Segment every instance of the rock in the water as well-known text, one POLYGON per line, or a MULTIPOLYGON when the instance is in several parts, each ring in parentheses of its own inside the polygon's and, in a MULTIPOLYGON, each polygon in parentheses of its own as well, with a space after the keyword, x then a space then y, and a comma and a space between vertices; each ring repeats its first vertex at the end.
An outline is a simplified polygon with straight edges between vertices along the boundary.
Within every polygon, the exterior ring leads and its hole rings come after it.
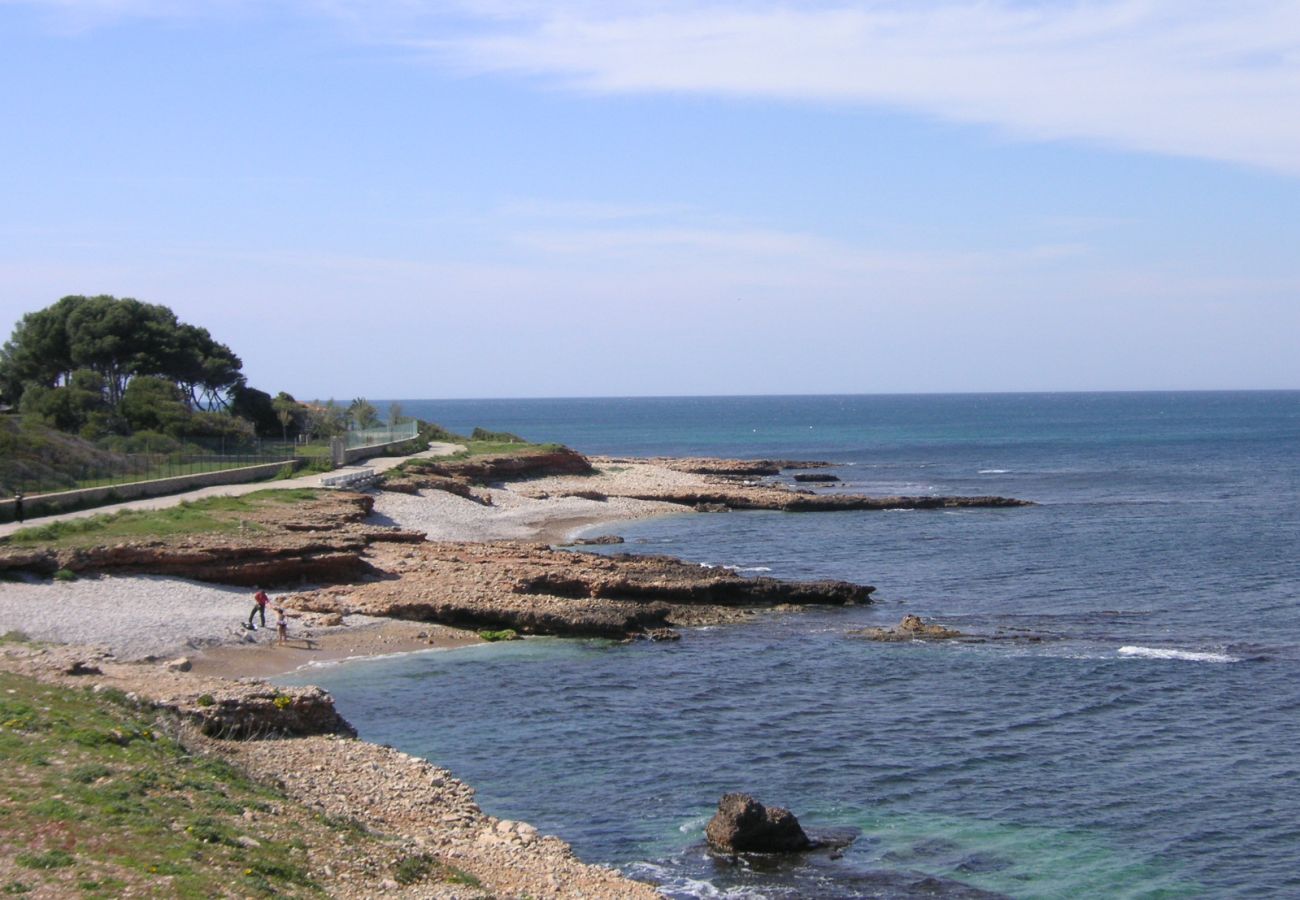
POLYGON ((895 628, 868 628, 852 632, 855 635, 878 641, 938 640, 960 638, 967 636, 963 632, 937 625, 925 623, 918 615, 910 614, 905 616, 895 628))
POLYGON ((793 476, 794 481, 802 483, 828 483, 839 482, 840 478, 835 475, 827 473, 801 473, 793 476))
POLYGON ((710 846, 723 852, 784 853, 797 852, 810 849, 813 845, 796 818, 789 810, 777 807, 768 808, 749 795, 737 793, 723 795, 719 802, 717 811, 706 827, 706 837, 710 846))

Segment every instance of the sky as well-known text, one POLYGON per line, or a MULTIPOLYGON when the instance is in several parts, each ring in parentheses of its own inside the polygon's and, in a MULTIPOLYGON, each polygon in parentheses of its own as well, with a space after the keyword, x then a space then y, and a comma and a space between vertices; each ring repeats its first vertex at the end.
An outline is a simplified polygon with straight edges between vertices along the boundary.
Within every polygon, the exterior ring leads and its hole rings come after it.
POLYGON ((108 294, 166 305, 235 350, 253 387, 309 399, 1300 388, 1300 3, 1284 0, 885 0, 859 3, 570 0, 0 0, 0 332, 66 294, 108 294))

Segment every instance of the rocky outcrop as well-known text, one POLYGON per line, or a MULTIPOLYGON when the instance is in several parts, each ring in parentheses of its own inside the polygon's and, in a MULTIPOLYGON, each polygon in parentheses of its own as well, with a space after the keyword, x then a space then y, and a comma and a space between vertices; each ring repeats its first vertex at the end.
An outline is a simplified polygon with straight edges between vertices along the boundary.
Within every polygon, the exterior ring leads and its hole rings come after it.
POLYGON ((569 546, 589 546, 612 545, 619 545, 625 543, 625 539, 620 536, 608 535, 591 538, 577 538, 569 542, 569 546))
POLYGON ((474 628, 513 628, 521 633, 623 638, 677 625, 732 621, 755 609, 790 608, 814 604, 841 605, 869 603, 873 587, 842 582, 790 582, 767 578, 750 578, 722 568, 708 568, 667 557, 605 556, 555 550, 545 546, 508 543, 430 543, 409 547, 375 545, 368 553, 373 566, 394 577, 296 594, 286 600, 292 607, 319 612, 360 613, 474 628))
POLYGON ((933 624, 928 624, 916 615, 910 614, 905 616, 895 628, 869 628, 857 630, 849 633, 872 640, 886 642, 894 642, 918 640, 944 640, 968 637, 963 632, 933 624))
POLYGON ((625 494, 631 498, 675 503, 696 508, 724 508, 736 510, 772 510, 790 512, 822 512, 852 510, 993 508, 1033 506, 1032 502, 997 496, 899 496, 877 497, 855 494, 820 494, 774 486, 759 486, 715 484, 696 488, 671 488, 625 494))
POLYGON ((554 475, 586 475, 594 471, 590 461, 584 456, 566 447, 549 451, 492 456, 488 455, 459 459, 430 458, 413 460, 403 465, 403 475, 414 477, 425 475, 435 475, 476 484, 511 481, 554 475))
POLYGON ((729 793, 720 798, 717 811, 706 827, 706 838, 710 847, 723 853, 791 853, 812 849, 814 845, 790 810, 778 807, 766 807, 749 795, 741 793, 729 793))
POLYGON ((265 504, 246 520, 236 524, 237 531, 200 533, 169 540, 146 540, 53 549, 28 549, 21 546, 0 545, 0 572, 25 572, 48 575, 63 568, 78 574, 148 574, 180 577, 223 584, 277 586, 354 581, 375 573, 365 558, 366 549, 376 543, 417 543, 425 540, 421 533, 364 523, 373 506, 372 496, 336 491, 316 500, 300 500, 290 504, 265 504))
POLYGON ((838 476, 828 473, 800 473, 793 476, 794 482, 805 483, 833 483, 841 480, 838 476))
POLYGON ((672 470, 694 474, 754 478, 780 474, 783 470, 823 468, 832 467, 835 463, 819 461, 777 460, 750 460, 699 458, 674 458, 659 457, 646 460, 639 460, 663 466, 672 470))
POLYGON ((196 724, 204 735, 224 739, 244 740, 260 738, 333 734, 355 737, 357 732, 336 710, 331 696, 317 687, 277 688, 262 683, 178 699, 157 701, 155 705, 167 709, 196 724))

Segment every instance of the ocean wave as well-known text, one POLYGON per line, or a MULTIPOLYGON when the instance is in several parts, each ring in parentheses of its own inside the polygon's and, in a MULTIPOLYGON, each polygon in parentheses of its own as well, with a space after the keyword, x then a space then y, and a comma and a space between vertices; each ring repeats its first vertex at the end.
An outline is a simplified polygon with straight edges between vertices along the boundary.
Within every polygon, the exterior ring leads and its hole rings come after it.
POLYGON ((1241 662, 1240 658, 1221 653, 1192 651, 1163 648, 1155 648, 1139 646, 1123 646, 1117 651, 1119 655, 1129 657, 1155 659, 1165 659, 1212 663, 1226 663, 1241 662))
POLYGON ((753 566, 747 567, 732 565, 728 565, 723 567, 734 572, 740 573, 743 572, 769 572, 773 570, 770 567, 764 566, 753 566))
POLYGON ((1009 474, 1011 470, 1001 469, 982 469, 978 470, 977 474, 1009 474))

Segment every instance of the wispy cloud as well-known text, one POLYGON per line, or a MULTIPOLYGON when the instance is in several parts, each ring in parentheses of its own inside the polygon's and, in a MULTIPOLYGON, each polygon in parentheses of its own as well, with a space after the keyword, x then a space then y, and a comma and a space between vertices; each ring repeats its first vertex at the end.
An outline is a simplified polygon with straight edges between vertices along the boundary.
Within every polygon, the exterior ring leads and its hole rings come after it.
POLYGON ((780 0, 621 0, 286 0, 0 0, 0 5, 33 6, 80 25, 127 17, 197 17, 297 11, 299 15, 333 20, 353 39, 418 50, 462 72, 507 74, 541 79, 552 86, 595 93, 654 92, 687 93, 895 109, 939 119, 992 126, 1021 139, 1088 141, 1124 149, 1226 161, 1297 175, 1300 169, 1300 5, 1292 0, 1065 0, 873 0, 791 3, 780 0))
POLYGON ((1290 0, 1243 0, 1230 4, 1197 0, 1103 0, 1068 3, 1029 3, 1010 0, 937 0, 933 2, 870 2, 851 5, 754 3, 659 5, 655 11, 642 4, 537 4, 502 2, 457 4, 459 11, 479 15, 478 29, 411 41, 464 71, 538 75, 566 88, 595 92, 678 92, 895 108, 955 121, 986 124, 1032 140, 1080 139, 1128 149, 1229 161, 1300 175, 1300 26, 1300 6, 1290 0))

